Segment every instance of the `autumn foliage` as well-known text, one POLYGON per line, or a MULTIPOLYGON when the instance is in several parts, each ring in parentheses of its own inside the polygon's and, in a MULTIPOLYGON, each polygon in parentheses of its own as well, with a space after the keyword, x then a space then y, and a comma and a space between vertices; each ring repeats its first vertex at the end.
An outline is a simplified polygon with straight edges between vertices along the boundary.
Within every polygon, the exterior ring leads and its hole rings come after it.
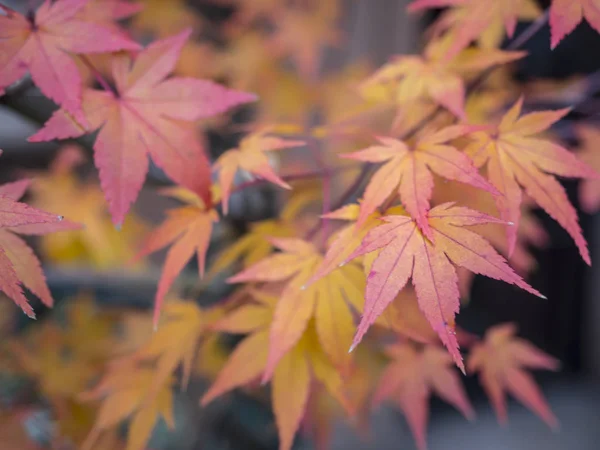
POLYGON ((540 298, 552 297, 525 280, 535 263, 525 244, 544 245, 544 231, 529 212, 539 206, 569 234, 586 264, 592 261, 576 212, 559 179, 580 178, 580 201, 588 213, 600 208, 600 157, 594 146, 600 133, 591 123, 576 124, 580 147, 575 152, 553 130, 577 105, 551 110, 532 110, 527 97, 541 94, 509 77, 514 63, 528 57, 523 44, 546 22, 551 27, 551 48, 557 47, 583 19, 600 32, 600 13, 592 0, 554 0, 546 12, 532 0, 415 0, 407 6, 412 18, 429 9, 444 8, 428 31, 421 54, 396 55, 379 68, 357 63, 330 72, 322 69, 325 51, 345 44, 338 26, 343 9, 339 0, 210 0, 213 6, 231 6, 234 12, 222 25, 212 25, 184 1, 45 0, 31 10, 14 10, 0 1, 0 95, 17 95, 22 83, 31 83, 57 107, 28 142, 60 142, 61 149, 48 169, 0 186, 0 290, 30 317, 36 317, 25 289, 51 308, 54 302, 39 260, 26 238, 33 236, 43 260, 61 267, 83 266, 146 273, 163 254, 160 273, 151 276, 155 292, 152 315, 126 310, 98 311, 88 294, 77 295, 67 310, 67 329, 45 320, 10 338, 4 334, 0 356, 8 371, 31 378, 56 411, 59 430, 53 437, 53 448, 111 449, 146 450, 158 421, 175 430, 174 393, 198 376, 212 380, 199 402, 204 407, 236 388, 264 399, 265 388, 274 414, 281 450, 290 450, 300 429, 324 449, 333 422, 344 417, 360 429, 370 411, 386 401, 403 411, 419 449, 425 450, 430 396, 439 396, 471 421, 476 416, 463 387, 463 375, 476 373, 501 423, 507 421, 506 394, 516 398, 552 427, 559 425, 530 372, 559 369, 559 362, 519 337, 513 324, 500 324, 478 338, 457 326, 457 316, 475 274, 499 280, 540 298), (234 221, 245 194, 266 186, 276 193, 273 217, 248 224, 244 233, 215 246, 234 221), (148 191, 156 203, 153 220, 142 219, 135 208, 148 191), (209 133, 236 135, 236 143, 217 155, 209 133), (227 286, 212 305, 196 302, 215 282, 227 286), (158 171, 169 186, 144 183, 158 171), (222 344, 225 334, 241 337, 233 349, 222 344), (94 171, 78 174, 93 154, 94 171), (110 328, 117 322, 125 331, 119 339, 110 328), (124 440, 117 433, 122 423, 129 424, 124 440), (58 348, 70 351, 69 361, 60 359, 58 348), (518 21, 530 24, 519 34, 518 21))

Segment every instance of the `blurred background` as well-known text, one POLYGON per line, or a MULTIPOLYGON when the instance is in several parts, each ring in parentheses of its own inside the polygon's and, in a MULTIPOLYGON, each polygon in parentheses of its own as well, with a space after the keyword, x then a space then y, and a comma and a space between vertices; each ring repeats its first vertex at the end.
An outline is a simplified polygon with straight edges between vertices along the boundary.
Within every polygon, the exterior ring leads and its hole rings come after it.
MULTIPOLYGON (((129 311, 134 319, 151 308, 164 253, 136 265, 127 265, 144 234, 175 202, 156 195, 156 188, 169 182, 155 166, 123 231, 117 232, 110 223, 90 159, 90 139, 60 147, 54 143, 29 144, 25 141, 55 109, 26 79, 0 99, 0 182, 10 181, 28 175, 36 180, 25 201, 48 210, 57 210, 72 220, 84 222, 87 228, 75 237, 55 236, 31 242, 43 259, 47 281, 58 303, 54 311, 47 311, 32 299, 40 320, 31 323, 7 301, 0 302, 0 337, 27 332, 47 320, 67 323, 92 340, 100 339, 103 325, 95 322, 95 309, 112 308, 129 311)), ((586 267, 567 233, 540 211, 533 212, 549 235, 544 248, 530 248, 538 263, 529 282, 550 298, 544 301, 491 279, 475 278, 469 303, 463 307, 458 319, 464 329, 480 335, 494 323, 517 322, 520 334, 562 362, 561 372, 541 375, 537 377, 561 425, 560 433, 553 433, 535 416, 511 401, 509 408, 509 427, 500 428, 475 377, 464 380, 479 418, 471 424, 449 406, 433 399, 428 439, 431 449, 597 449, 600 441, 600 274, 597 267, 586 267)), ((258 3, 269 6, 267 1, 191 0, 187 1, 145 0, 148 11, 125 21, 141 41, 175 33, 190 25, 194 27, 195 44, 185 49, 179 73, 228 80, 227 59, 248 57, 248 64, 257 63, 252 40, 222 40, 223 30, 237 14, 259 11, 258 3)), ((197 400, 209 384, 197 376, 186 393, 176 394, 176 431, 158 426, 150 445, 151 449, 276 449, 277 439, 271 411, 266 405, 237 391, 200 410, 197 400)), ((339 47, 324 49, 321 72, 333 73, 349 66, 360 72, 363 63, 377 68, 393 55, 420 52, 426 31, 436 14, 406 15, 407 0, 345 0, 340 2, 339 21, 344 37, 339 47)), ((547 26, 525 45, 530 56, 517 64, 516 78, 523 82, 541 79, 559 81, 600 71, 600 36, 584 23, 555 50, 550 52, 547 26)), ((56 410, 32 377, 0 374, 0 399, 5 408, 23 404, 28 406, 15 422, 7 415, 0 416, 0 449, 8 449, 1 436, 17 426, 33 442, 31 448, 44 448, 52 435, 56 410)), ((373 414, 369 436, 359 436, 346 424, 335 425, 332 449, 415 449, 404 415, 386 406, 373 414)), ((250 222, 274 217, 277 188, 259 187, 234 195, 231 204, 231 220, 219 224, 208 259, 247 229, 250 222)), ((290 120, 301 114, 303 92, 291 70, 272 87, 266 117, 290 120)), ((212 158, 235 145, 242 134, 215 122, 207 133, 212 158)), ((600 257, 600 217, 580 210, 581 224, 590 246, 593 261, 600 257)), ((203 290, 198 302, 210 304, 227 294, 227 287, 218 279, 203 290)), ((192 264, 177 282, 183 291, 193 295, 197 287, 197 269, 192 264)), ((593 121, 600 112, 597 96, 592 93, 586 103, 591 109, 581 116, 593 121)), ((227 119, 240 124, 259 114, 248 107, 227 119)), ((578 206, 578 182, 564 182, 573 203, 578 206)), ((28 6, 28 1, 4 0, 5 4, 21 10, 28 6)), ((54 367, 52 358, 38 354, 38 364, 54 367)), ((245 74, 235 74, 253 91, 257 80, 243 80, 245 74)), ((296 448, 314 448, 310 440, 299 440, 296 448)), ((564 139, 577 145, 579 138, 566 132, 564 139)), ((267 77, 256 68, 255 77, 267 77)), ((520 23, 517 34, 527 25, 520 23)), ((565 107, 559 102, 548 106, 565 107)))

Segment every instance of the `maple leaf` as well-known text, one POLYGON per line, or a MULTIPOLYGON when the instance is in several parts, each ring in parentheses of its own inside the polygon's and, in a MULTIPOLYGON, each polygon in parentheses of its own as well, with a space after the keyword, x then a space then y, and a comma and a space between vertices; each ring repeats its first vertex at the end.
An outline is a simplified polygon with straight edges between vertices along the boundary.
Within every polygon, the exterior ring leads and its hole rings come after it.
POLYGON ((451 366, 452 360, 447 353, 434 346, 428 345, 418 352, 412 344, 396 344, 385 349, 386 353, 392 358, 392 362, 387 366, 382 375, 373 397, 372 403, 376 407, 386 400, 392 400, 404 413, 419 450, 427 449, 426 436, 426 428, 428 420, 429 398, 432 392, 454 406, 469 420, 474 420, 475 414, 457 374, 451 366))
POLYGON ((405 142, 393 138, 383 137, 378 138, 381 145, 373 146, 357 152, 341 155, 344 157, 366 162, 385 163, 372 177, 365 190, 357 223, 359 227, 396 189, 406 210, 410 213, 426 236, 432 240, 432 234, 427 221, 427 213, 430 208, 430 201, 434 185, 433 171, 447 179, 460 181, 496 194, 498 191, 480 175, 470 159, 453 146, 446 144, 451 140, 468 133, 473 127, 459 125, 448 127, 421 137, 414 145, 409 147, 405 142))
POLYGON ((479 372, 480 380, 495 410, 500 423, 505 424, 507 420, 505 397, 505 391, 507 391, 539 416, 552 428, 557 428, 558 423, 533 379, 525 369, 542 369, 556 371, 559 367, 559 362, 543 352, 525 340, 515 337, 516 329, 514 324, 509 323, 496 326, 487 331, 484 342, 476 345, 471 351, 467 364, 470 372, 479 372))
POLYGON ((571 33, 582 21, 585 18, 591 27, 600 33, 600 11, 596 0, 553 0, 550 7, 550 16, 549 20, 551 31, 551 48, 554 49, 562 41, 564 37, 571 33))
POLYGON ((141 348, 117 361, 115 364, 139 364, 143 362, 155 362, 155 372, 152 388, 156 389, 162 387, 167 379, 174 373, 176 368, 181 364, 182 368, 182 384, 183 388, 187 387, 192 372, 194 359, 197 353, 199 342, 205 332, 221 313, 219 309, 202 310, 195 303, 187 301, 173 301, 165 305, 160 327, 141 348))
POLYGON ((477 40, 487 48, 498 46, 502 41, 505 31, 509 38, 513 37, 518 20, 533 20, 540 16, 542 11, 534 0, 507 0, 492 2, 477 0, 416 0, 407 6, 409 12, 432 8, 451 7, 449 11, 445 12, 438 20, 437 29, 448 30, 453 42, 447 53, 446 57, 451 58, 465 48, 473 41, 477 40))
MULTIPOLYGON (((513 269, 521 276, 525 276, 534 270, 537 265, 537 260, 531 252, 531 247, 542 248, 548 243, 549 237, 539 220, 532 212, 533 202, 529 197, 525 197, 520 207, 521 217, 517 227, 517 240, 513 253, 509 255, 506 234, 506 227, 501 224, 487 224, 473 227, 472 230, 478 233, 494 246, 508 261, 513 269)), ((451 201, 455 201, 466 207, 494 216, 499 214, 493 197, 484 191, 474 189, 469 186, 453 182, 444 183, 444 189, 437 190, 433 200, 434 205, 451 201)), ((464 300, 469 299, 471 284, 475 276, 472 272, 461 268, 458 272, 461 296, 464 300)))
POLYGON ((212 167, 219 172, 218 177, 222 195, 222 202, 224 214, 228 214, 228 203, 235 176, 238 170, 243 170, 286 189, 291 189, 291 186, 282 179, 275 173, 265 152, 285 149, 304 145, 305 141, 293 141, 265 135, 270 131, 267 129, 261 129, 243 138, 237 148, 228 150, 217 159, 212 167))
POLYGON ((0 185, 0 289, 18 305, 29 317, 34 318, 35 314, 23 292, 21 286, 25 287, 42 300, 45 305, 53 306, 53 298, 47 286, 40 262, 30 247, 17 234, 37 235, 64 230, 80 228, 80 226, 67 221, 61 223, 63 218, 31 207, 16 200, 23 196, 30 182, 26 180, 0 185))
POLYGON ((422 55, 406 55, 394 57, 391 61, 385 64, 360 85, 360 91, 368 98, 381 89, 390 90, 386 100, 390 98, 401 109, 408 109, 412 111, 415 102, 429 100, 443 107, 459 118, 464 119, 465 87, 464 78, 493 66, 507 63, 522 58, 525 52, 508 52, 492 49, 487 50, 475 49, 468 49, 459 54, 448 57, 449 48, 452 42, 447 36, 430 42, 424 50, 422 55))
MULTIPOLYGON (((321 216, 322 218, 327 219, 345 220, 353 222, 339 230, 334 234, 329 243, 327 251, 321 263, 315 271, 313 275, 305 285, 309 285, 330 273, 345 263, 346 259, 351 255, 353 251, 361 245, 363 239, 370 230, 381 224, 380 217, 382 216, 376 211, 369 215, 363 223, 357 226, 355 222, 358 218, 362 207, 358 204, 350 204, 342 207, 335 211, 321 216)), ((393 207, 388 209, 385 213, 390 215, 396 213, 400 214, 405 212, 402 207, 393 207)))
POLYGON ((214 382, 201 399, 201 404, 205 406, 216 398, 227 392, 250 383, 261 375, 267 364, 269 344, 269 329, 277 302, 277 297, 258 291, 252 290, 250 297, 250 301, 242 305, 215 322, 212 326, 212 330, 234 334, 250 334, 240 342, 231 354, 227 363, 222 369, 214 382))
POLYGON ((133 62, 126 56, 114 57, 112 67, 117 92, 90 89, 84 90, 82 106, 90 127, 82 127, 64 110, 57 111, 41 130, 28 140, 34 142, 75 137, 100 129, 94 146, 96 166, 99 170, 102 188, 108 200, 113 220, 116 224, 121 224, 132 203, 139 193, 148 169, 147 154, 178 184, 199 194, 205 202, 209 202, 210 171, 209 162, 197 137, 194 122, 202 118, 213 116, 239 104, 255 100, 255 96, 242 92, 230 90, 209 81, 189 78, 165 78, 174 68, 181 49, 190 35, 189 30, 176 36, 153 43, 139 53, 133 62))
POLYGON ((169 428, 174 429, 173 405, 172 393, 170 387, 172 380, 167 380, 158 393, 149 399, 147 393, 151 391, 154 380, 154 374, 151 369, 132 366, 126 366, 110 372, 91 390, 80 395, 80 399, 86 401, 103 400, 93 427, 82 446, 82 450, 91 450, 102 433, 116 426, 125 419, 130 418, 127 446, 127 450, 144 450, 150 437, 158 417, 162 416, 169 428))
MULTIPOLYGON (((273 375, 272 386, 272 403, 280 439, 280 450, 290 450, 294 436, 299 427, 307 406, 312 378, 320 381, 326 389, 351 415, 354 407, 348 402, 340 375, 327 359, 320 344, 315 325, 311 322, 297 341, 276 364, 273 375)), ((276 313, 277 298, 261 292, 254 291, 253 295, 254 301, 241 306, 214 324, 214 329, 231 333, 251 333, 239 343, 213 384, 201 399, 201 404, 205 406, 216 398, 231 390, 248 384, 257 379, 268 368, 269 327, 276 313)))
MULTIPOLYGON (((566 177, 589 178, 598 178, 598 174, 563 147, 553 142, 535 136, 568 114, 569 109, 534 112, 521 116, 522 96, 504 116, 497 126, 485 131, 475 132, 469 136, 472 142, 465 148, 465 153, 469 155, 477 167, 487 166, 489 181, 503 194, 494 198, 502 219, 518 225, 520 219, 521 185, 530 197, 568 232, 576 243, 582 257, 587 264, 591 264, 590 255, 579 225, 576 211, 569 201, 564 189, 552 174, 566 177)), ((507 229, 509 257, 515 249, 517 225, 507 229)))
POLYGON ((200 278, 204 276, 206 254, 210 241, 213 225, 218 219, 217 213, 211 206, 204 203, 201 198, 192 192, 181 188, 167 189, 164 194, 174 196, 188 204, 187 205, 167 211, 167 217, 164 222, 149 235, 138 254, 137 258, 153 253, 169 245, 172 245, 167 254, 155 297, 154 314, 154 326, 158 325, 162 303, 171 286, 179 274, 185 267, 191 258, 196 254, 198 262, 200 278))
POLYGON ((415 220, 410 217, 400 215, 382 217, 385 224, 375 228, 367 234, 360 247, 351 254, 348 260, 382 249, 371 266, 366 286, 364 310, 351 349, 357 346, 370 326, 411 278, 417 294, 419 306, 463 373, 464 369, 455 332, 455 315, 459 309, 459 295, 455 265, 466 268, 473 272, 516 285, 538 296, 544 297, 515 274, 505 261, 485 239, 463 227, 477 224, 501 222, 494 217, 448 203, 432 208, 427 217, 429 228, 434 241, 430 241, 420 230, 415 220))
POLYGON ((5 15, 0 15, 0 73, 0 95, 7 86, 23 77, 28 70, 33 80, 43 93, 67 110, 80 122, 86 124, 86 118, 81 109, 82 89, 82 81, 76 65, 70 54, 83 54, 109 52, 124 50, 139 50, 139 45, 111 29, 90 21, 75 17, 86 5, 89 0, 61 0, 54 2, 46 0, 30 18, 15 12, 5 15))
POLYGON ((263 382, 269 380, 278 362, 300 339, 310 320, 314 316, 320 342, 324 350, 334 364, 343 369, 347 369, 351 360, 346 347, 351 341, 354 324, 349 303, 359 312, 362 307, 362 290, 364 286, 364 274, 355 264, 349 264, 309 285, 305 285, 322 260, 322 256, 313 245, 300 239, 272 238, 272 243, 282 251, 263 260, 228 279, 229 284, 252 281, 265 282, 287 281, 278 301, 270 333, 269 355, 267 364, 263 377, 263 382))

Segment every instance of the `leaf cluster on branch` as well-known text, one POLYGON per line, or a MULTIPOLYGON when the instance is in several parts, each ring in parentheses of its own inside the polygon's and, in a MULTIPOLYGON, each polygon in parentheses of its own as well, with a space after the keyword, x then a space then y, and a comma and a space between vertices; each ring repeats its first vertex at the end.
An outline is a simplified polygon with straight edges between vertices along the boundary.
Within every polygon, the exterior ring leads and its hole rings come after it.
MULTIPOLYGON (((569 233, 586 264, 592 263, 576 212, 557 177, 580 178, 582 203, 588 212, 599 208, 597 152, 592 148, 598 131, 589 124, 577 125, 583 143, 580 160, 551 129, 579 105, 553 110, 531 111, 525 89, 510 77, 511 64, 528 57, 522 46, 549 21, 553 49, 584 19, 598 29, 600 16, 592 0, 555 1, 545 13, 531 0, 416 0, 407 7, 409 12, 445 7, 427 34, 428 40, 421 54, 395 56, 378 69, 358 63, 328 74, 321 68, 324 50, 345 45, 338 23, 343 12, 339 0, 210 0, 214 4, 233 6, 234 13, 223 26, 214 28, 183 1, 46 0, 34 11, 18 12, 0 3, 0 94, 28 74, 42 93, 58 105, 53 115, 28 142, 65 141, 65 147, 51 168, 34 180, 33 202, 68 220, 18 202, 29 184, 24 180, 0 186, 0 289, 30 316, 34 313, 22 291, 24 286, 50 307, 53 302, 37 258, 20 236, 62 231, 68 237, 42 240, 42 251, 50 261, 89 259, 98 267, 112 266, 168 249, 154 299, 153 328, 112 361, 105 354, 100 383, 78 396, 69 391, 68 401, 101 402, 81 448, 94 449, 125 420, 129 420, 128 450, 144 450, 159 416, 174 429, 172 389, 180 366, 184 388, 194 373, 215 379, 201 401, 204 406, 232 389, 269 384, 281 450, 289 450, 300 428, 325 447, 332 422, 343 415, 360 425, 367 412, 387 400, 403 410, 419 448, 425 449, 429 398, 432 392, 456 407, 469 420, 475 416, 453 363, 464 373, 477 373, 501 421, 506 420, 505 392, 512 394, 554 428, 557 422, 527 370, 556 370, 559 362, 516 336, 512 324, 493 327, 482 340, 457 327, 456 318, 474 273, 503 281, 539 297, 546 297, 524 279, 534 264, 524 242, 544 243, 543 230, 531 217, 530 209, 537 205, 569 233), (212 261, 207 256, 214 230, 229 219, 235 195, 268 182, 279 194, 276 217, 257 222, 212 261), (197 261, 199 280, 227 273, 234 294, 209 309, 179 299, 173 285, 192 259, 197 261), (160 226, 141 225, 131 212, 149 171, 149 158, 174 184, 159 193, 180 204, 166 211, 160 226), (210 161, 206 129, 235 130, 226 114, 247 103, 255 112, 239 144, 210 161), (72 173, 83 157, 68 140, 95 133, 92 155, 101 187, 77 179, 72 173), (228 358, 219 358, 221 334, 244 335, 228 358), (124 231, 125 247, 113 233, 106 210, 113 224, 124 231), (518 20, 531 22, 520 35, 515 32, 518 20), (212 33, 225 45, 217 46, 205 36, 212 33), (149 35, 155 38, 145 45, 138 42, 149 35)), ((28 376, 43 380, 43 370, 12 348, 28 376)), ((568 90, 555 96, 559 103, 571 103, 568 90)))

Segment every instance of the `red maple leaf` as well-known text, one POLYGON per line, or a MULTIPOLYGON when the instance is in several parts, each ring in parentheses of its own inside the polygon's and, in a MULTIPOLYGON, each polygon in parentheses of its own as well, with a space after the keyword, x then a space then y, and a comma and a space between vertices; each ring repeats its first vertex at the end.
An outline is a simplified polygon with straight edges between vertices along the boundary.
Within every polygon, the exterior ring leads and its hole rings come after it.
POLYGON ((386 163, 374 174, 366 188, 356 225, 361 226, 369 215, 375 211, 396 189, 403 205, 415 220, 425 235, 432 240, 432 235, 427 222, 427 215, 434 185, 433 171, 447 179, 460 181, 488 191, 494 194, 498 193, 497 189, 484 179, 467 156, 447 143, 473 130, 470 126, 457 125, 448 127, 421 137, 412 147, 402 141, 386 137, 379 138, 381 145, 373 146, 357 152, 343 155, 343 157, 369 162, 386 163))
POLYGON ((457 408, 466 417, 470 420, 474 419, 475 414, 456 372, 450 365, 452 360, 447 354, 435 346, 427 345, 423 350, 417 351, 411 344, 397 344, 387 348, 386 352, 393 360, 386 368, 381 377, 373 398, 373 405, 377 406, 385 400, 391 400, 397 404, 405 415, 419 450, 427 449, 426 438, 426 429, 428 418, 428 404, 430 395, 433 391, 440 397, 457 408))
POLYGON ((506 390, 539 416, 552 428, 556 428, 558 423, 532 377, 523 369, 534 369, 557 370, 559 366, 559 362, 524 340, 515 337, 516 327, 509 323, 492 327, 486 334, 485 341, 473 347, 467 362, 470 372, 479 372, 480 380, 490 399, 500 423, 505 424, 507 420, 505 394, 506 390))
POLYGON ((191 34, 190 29, 173 37, 155 42, 139 53, 133 61, 127 56, 114 57, 112 71, 116 86, 116 91, 88 89, 84 91, 82 104, 85 116, 90 126, 84 127, 77 123, 67 111, 61 110, 54 114, 43 129, 28 139, 33 142, 74 137, 100 129, 94 146, 95 161, 114 222, 121 224, 132 203, 136 199, 148 170, 147 154, 178 184, 198 194, 206 203, 210 205, 210 165, 197 136, 194 121, 220 113, 239 104, 253 101, 257 98, 251 94, 227 89, 210 81, 190 78, 175 78, 165 79, 175 66, 182 48, 191 34))
POLYGON ((0 289, 9 297, 31 318, 36 318, 33 310, 23 292, 22 286, 26 287, 42 301, 47 306, 53 306, 53 298, 47 286, 40 262, 29 246, 17 234, 38 235, 64 230, 77 229, 81 226, 64 220, 59 216, 44 212, 17 201, 25 192, 29 184, 29 180, 22 180, 0 186, 0 289))
POLYGON ((6 87, 23 77, 29 71, 33 80, 43 93, 67 110, 81 123, 86 123, 86 118, 81 109, 82 91, 82 79, 71 54, 87 54, 140 49, 139 45, 127 38, 120 32, 77 16, 80 11, 87 6, 88 0, 60 0, 53 2, 46 0, 38 10, 29 18, 11 10, 6 16, 0 15, 0 88, 0 95, 6 87))
POLYGON ((582 21, 585 18, 592 28, 600 33, 600 9, 596 0, 553 0, 550 10, 551 44, 553 50, 562 40, 566 36, 572 32, 582 21))
POLYGON ((419 306, 433 328, 452 355, 456 363, 465 372, 455 332, 455 316, 460 306, 457 274, 453 263, 476 273, 516 285, 538 296, 544 297, 529 285, 510 268, 506 262, 485 239, 464 227, 478 224, 500 222, 497 218, 466 208, 453 206, 450 202, 434 207, 427 215, 428 225, 434 241, 430 241, 420 230, 415 220, 408 216, 400 215, 382 217, 386 223, 370 231, 359 247, 347 260, 382 249, 373 263, 367 280, 364 311, 353 342, 352 349, 359 343, 370 326, 404 287, 411 277, 417 294, 419 306))
MULTIPOLYGON (((465 149, 465 153, 471 157, 477 167, 487 166, 488 178, 503 195, 495 196, 495 202, 502 219, 518 225, 520 218, 520 208, 522 201, 521 185, 528 195, 569 233, 575 242, 585 263, 591 264, 589 252, 579 224, 576 210, 571 204, 564 189, 553 175, 576 178, 599 178, 598 173, 582 162, 571 152, 552 141, 541 138, 539 134, 564 117, 571 110, 539 111, 522 115, 523 98, 521 97, 503 117, 499 124, 486 130, 473 133, 468 137, 473 141, 465 149)), ((509 257, 511 256, 516 244, 517 225, 507 229, 509 257)))

